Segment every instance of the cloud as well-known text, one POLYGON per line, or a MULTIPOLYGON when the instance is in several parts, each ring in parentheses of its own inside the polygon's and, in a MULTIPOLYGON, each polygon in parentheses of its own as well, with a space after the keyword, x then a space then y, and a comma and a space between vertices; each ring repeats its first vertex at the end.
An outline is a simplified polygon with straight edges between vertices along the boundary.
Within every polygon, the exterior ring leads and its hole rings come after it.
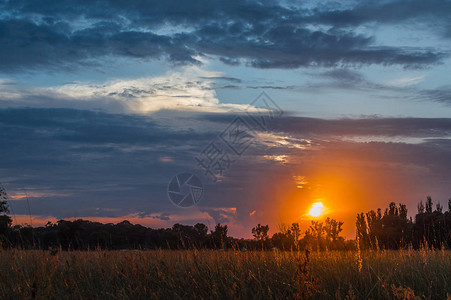
POLYGON ((169 72, 164 76, 147 77, 135 79, 125 79, 110 81, 102 83, 74 82, 52 87, 21 87, 8 80, 0 81, 0 84, 5 87, 0 90, 0 106, 7 107, 38 107, 71 108, 98 110, 116 113, 149 113, 164 110, 174 110, 216 112, 243 111, 248 106, 229 103, 220 103, 214 89, 214 79, 221 78, 220 72, 205 71, 196 67, 186 67, 180 72, 169 72))
MULTIPOLYGON (((278 145, 288 148, 304 149, 310 147, 312 143, 311 137, 320 136, 379 136, 392 137, 397 136, 427 138, 438 137, 442 137, 451 135, 451 118, 391 118, 376 116, 367 116, 360 118, 351 118, 329 119, 313 118, 309 117, 293 116, 287 112, 286 116, 279 118, 273 120, 271 124, 272 131, 268 132, 258 132, 257 137, 261 143, 269 146, 278 145)), ((223 124, 224 127, 233 121, 235 115, 231 114, 207 114, 198 115, 197 118, 223 124)))
POLYGON ((205 77, 200 77, 201 79, 214 80, 221 81, 225 81, 238 84, 238 83, 242 83, 242 80, 238 78, 223 76, 213 76, 207 77, 209 76, 203 76, 205 77))
POLYGON ((136 59, 164 59, 175 65, 198 65, 202 63, 201 56, 213 56, 230 65, 244 64, 251 67, 289 69, 313 66, 332 66, 372 64, 395 65, 412 68, 426 67, 441 62, 447 53, 435 48, 389 46, 376 41, 374 36, 363 34, 349 26, 376 22, 381 24, 416 18, 434 17, 438 20, 446 20, 449 3, 439 1, 426 4, 419 1, 396 1, 373 4, 357 4, 353 7, 340 10, 326 5, 319 8, 302 9, 273 2, 241 1, 191 1, 188 6, 187 2, 132 1, 128 6, 114 1, 89 3, 65 0, 55 3, 43 0, 39 1, 7 1, 0 4, 3 13, 0 22, 0 71, 13 72, 41 68, 73 69, 82 66, 102 65, 102 58, 119 56, 136 59))
POLYGON ((406 86, 415 85, 421 82, 425 79, 426 76, 424 75, 420 75, 422 76, 416 76, 404 77, 392 80, 387 83, 389 85, 402 86, 406 86))
POLYGON ((191 49, 179 44, 175 38, 154 34, 149 32, 131 31, 124 31, 119 24, 108 22, 94 23, 91 28, 73 31, 70 24, 62 20, 55 22, 38 24, 28 19, 1 19, 0 24, 0 41, 3 46, 0 51, 1 71, 8 72, 25 70, 30 68, 35 69, 41 67, 53 69, 72 69, 79 66, 90 66, 102 64, 94 59, 110 56, 122 56, 134 58, 152 58, 156 59, 164 57, 175 64, 199 64, 195 57, 197 53, 191 49))
POLYGON ((337 68, 329 71, 318 73, 311 72, 307 73, 315 78, 326 80, 318 82, 310 83, 306 88, 314 89, 318 91, 324 89, 339 89, 360 90, 378 92, 382 91, 401 92, 405 93, 406 95, 412 92, 416 92, 420 91, 413 86, 423 81, 426 77, 426 75, 414 76, 407 76, 400 78, 394 79, 384 83, 380 83, 369 80, 366 77, 362 72, 347 68, 337 68))
POLYGON ((419 95, 416 95, 415 99, 425 100, 423 99, 431 100, 435 102, 444 103, 450 105, 451 103, 451 86, 443 86, 433 89, 427 89, 421 90, 419 91, 419 95))
POLYGON ((266 90, 270 89, 277 90, 291 90, 296 88, 296 86, 290 85, 292 86, 287 86, 269 85, 262 85, 258 86, 247 86, 245 87, 249 89, 266 90))
POLYGON ((277 120, 274 124, 274 129, 278 130, 291 134, 296 134, 308 139, 311 135, 336 136, 382 136, 391 137, 395 136, 414 137, 420 137, 424 138, 431 137, 442 137, 451 135, 451 119, 447 118, 379 118, 347 119, 338 119, 332 120, 298 117, 285 117, 277 120))
POLYGON ((370 80, 361 72, 347 68, 337 68, 324 72, 305 72, 305 74, 310 76, 316 80, 292 87, 292 89, 305 92, 310 92, 321 93, 325 91, 334 91, 341 90, 366 92, 365 97, 371 95, 377 98, 394 100, 399 99, 413 103, 419 101, 428 103, 433 102, 447 104, 451 104, 451 87, 448 85, 444 85, 433 88, 424 88, 419 84, 426 80, 427 75, 411 75, 380 82, 370 80))
POLYGON ((214 220, 215 224, 222 223, 222 224, 231 222, 233 220, 237 218, 236 212, 236 208, 235 207, 225 208, 220 207, 218 208, 210 208, 206 207, 208 208, 201 208, 201 211, 207 213, 214 220))
POLYGON ((330 71, 322 72, 324 73, 318 74, 322 77, 348 83, 349 84, 357 84, 361 83, 365 80, 364 79, 362 74, 358 72, 353 70, 340 68, 341 69, 334 69, 330 71))
POLYGON ((395 0, 393 1, 388 1, 372 2, 368 1, 355 3, 356 5, 345 7, 338 7, 331 5, 325 5, 318 8, 314 8, 309 18, 312 21, 324 24, 328 24, 334 26, 356 26, 373 22, 384 24, 392 24, 414 20, 431 23, 438 22, 445 22, 451 10, 451 4, 445 0, 434 0, 426 2, 419 0, 406 1, 404 0, 395 0))

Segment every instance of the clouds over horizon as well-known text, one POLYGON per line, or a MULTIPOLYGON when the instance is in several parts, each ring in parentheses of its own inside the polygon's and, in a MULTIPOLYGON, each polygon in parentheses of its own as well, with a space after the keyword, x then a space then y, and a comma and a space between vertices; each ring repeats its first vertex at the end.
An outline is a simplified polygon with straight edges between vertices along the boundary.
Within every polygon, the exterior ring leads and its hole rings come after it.
POLYGON ((61 1, 57 3, 46 1, 4 1, 0 2, 1 13, 0 18, 0 67, 2 72, 17 72, 40 68, 57 69, 70 69, 91 66, 102 65, 102 59, 118 56, 138 59, 165 60, 175 65, 198 65, 202 63, 201 56, 213 56, 230 65, 245 65, 250 67, 288 69, 317 66, 382 65, 399 65, 406 68, 418 68, 431 66, 441 62, 449 55, 450 48, 444 49, 420 46, 383 44, 368 28, 369 24, 382 25, 416 20, 431 30, 431 34, 449 36, 437 30, 437 23, 448 24, 447 16, 451 10, 450 4, 446 1, 431 1, 426 4, 421 1, 396 1, 376 3, 361 3, 339 7, 328 3, 312 8, 296 7, 275 2, 255 1, 173 1, 169 2, 151 1, 134 1, 124 4, 108 0, 91 2, 61 1))
MULTIPOLYGON (((337 176, 343 180, 349 180, 349 172, 361 169, 361 177, 357 182, 372 179, 369 188, 362 183, 360 194, 354 194, 358 198, 367 198, 367 207, 386 205, 388 201, 404 201, 413 209, 418 200, 430 193, 442 200, 449 192, 442 183, 450 180, 448 172, 451 159, 451 119, 388 119, 380 118, 328 120, 298 117, 281 118, 268 133, 261 132, 256 141, 243 157, 235 157, 235 162, 219 183, 213 184, 209 177, 201 177, 207 190, 205 196, 197 208, 184 212, 171 205, 166 194, 167 183, 174 174, 190 170, 202 176, 202 170, 197 167, 194 158, 233 119, 233 115, 223 115, 180 112, 179 117, 199 121, 188 126, 183 121, 167 126, 157 114, 152 116, 134 116, 68 109, 0 109, 0 143, 7 146, 0 149, 1 162, 0 173, 3 183, 15 198, 11 204, 16 215, 28 214, 23 191, 28 193, 33 215, 60 218, 84 217, 105 220, 125 217, 154 226, 179 222, 229 222, 238 231, 251 225, 258 220, 266 220, 275 224, 280 216, 280 206, 290 201, 302 208, 324 192, 321 187, 328 191, 326 176, 337 176), (400 137, 397 143, 378 141, 376 137, 400 137), (378 189, 391 181, 393 186, 374 195, 369 192, 373 189, 378 189), (411 180, 418 181, 416 187, 405 190, 411 180), (301 190, 296 181, 301 176, 304 182, 301 190), (359 141, 358 137, 368 137, 366 141, 359 141)), ((345 197, 338 190, 335 197, 345 197)), ((342 217, 349 223, 346 214, 342 217)), ((348 213, 354 218, 354 211, 348 213)))

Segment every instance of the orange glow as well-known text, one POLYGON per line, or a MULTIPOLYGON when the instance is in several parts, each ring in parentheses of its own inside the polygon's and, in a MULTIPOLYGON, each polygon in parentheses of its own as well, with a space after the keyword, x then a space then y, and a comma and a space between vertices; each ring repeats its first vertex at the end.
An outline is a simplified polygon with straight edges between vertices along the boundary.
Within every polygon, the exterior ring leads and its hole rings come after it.
POLYGON ((309 211, 309 215, 313 217, 319 217, 325 212, 325 208, 322 202, 317 202, 313 203, 311 208, 309 211))

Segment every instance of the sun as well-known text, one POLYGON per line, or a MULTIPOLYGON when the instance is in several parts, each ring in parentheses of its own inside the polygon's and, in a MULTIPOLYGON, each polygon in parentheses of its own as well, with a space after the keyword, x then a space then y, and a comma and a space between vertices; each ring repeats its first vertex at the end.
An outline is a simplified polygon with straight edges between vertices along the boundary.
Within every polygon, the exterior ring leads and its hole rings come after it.
POLYGON ((309 211, 309 215, 313 217, 319 217, 324 213, 325 209, 324 204, 323 206, 322 202, 315 202, 314 204, 313 202, 311 209, 309 211))

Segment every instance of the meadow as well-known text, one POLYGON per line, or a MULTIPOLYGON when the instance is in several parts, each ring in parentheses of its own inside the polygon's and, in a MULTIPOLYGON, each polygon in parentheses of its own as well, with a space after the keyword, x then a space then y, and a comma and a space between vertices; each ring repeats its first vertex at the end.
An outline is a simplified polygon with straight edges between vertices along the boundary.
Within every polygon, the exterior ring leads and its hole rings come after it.
POLYGON ((383 251, 328 251, 307 253, 303 251, 234 251, 202 250, 96 251, 61 251, 55 252, 40 250, 4 250, 0 252, 0 299, 215 299, 420 299, 451 299, 451 251, 437 250, 417 250, 383 251))

